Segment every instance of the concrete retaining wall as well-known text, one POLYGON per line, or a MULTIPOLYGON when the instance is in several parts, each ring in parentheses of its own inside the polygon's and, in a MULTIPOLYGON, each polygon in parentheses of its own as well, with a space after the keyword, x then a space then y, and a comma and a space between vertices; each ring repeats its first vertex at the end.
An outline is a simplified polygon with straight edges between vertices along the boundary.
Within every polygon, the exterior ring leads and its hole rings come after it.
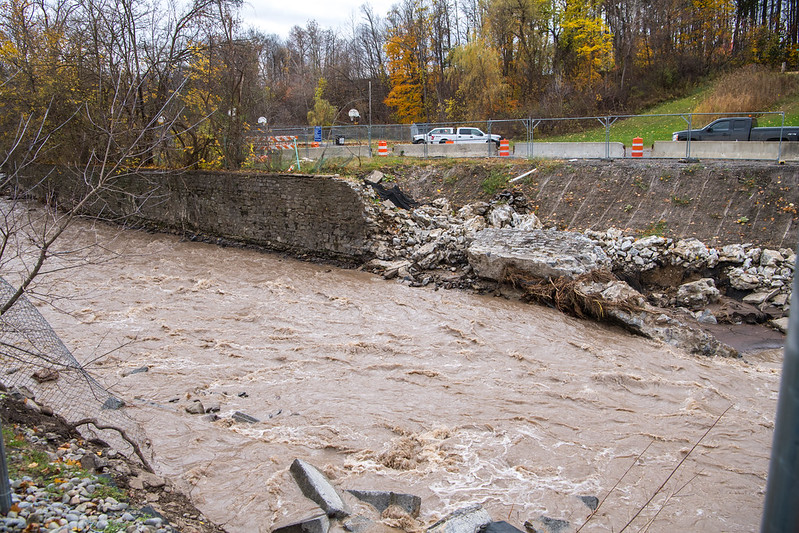
MULTIPOLYGON (((113 190, 107 190, 84 210, 91 214, 145 225, 156 229, 211 236, 293 253, 347 260, 363 258, 369 251, 369 234, 363 201, 354 184, 332 176, 306 175, 278 175, 250 173, 196 171, 183 173, 142 172, 113 179, 113 190)), ((29 174, 29 183, 37 185, 30 194, 43 199, 48 190, 55 190, 60 204, 68 204, 85 195, 85 185, 80 175, 73 174, 67 169, 40 168, 29 174), (46 175, 46 179, 39 184, 41 177, 46 175)))
MULTIPOLYGON (((556 159, 603 159, 607 157, 606 150, 606 143, 600 142, 536 142, 532 143, 518 143, 513 146, 513 157, 526 157, 556 159)), ((610 158, 617 159, 625 157, 625 148, 622 143, 614 142, 608 145, 610 158)))
MULTIPOLYGON (((702 159, 733 159, 756 160, 768 160, 799 161, 799 142, 785 142, 781 143, 777 142, 753 141, 692 141, 690 145, 690 157, 702 159)), ((653 146, 651 157, 656 158, 674 158, 681 159, 687 156, 686 149, 687 141, 656 141, 653 146)))

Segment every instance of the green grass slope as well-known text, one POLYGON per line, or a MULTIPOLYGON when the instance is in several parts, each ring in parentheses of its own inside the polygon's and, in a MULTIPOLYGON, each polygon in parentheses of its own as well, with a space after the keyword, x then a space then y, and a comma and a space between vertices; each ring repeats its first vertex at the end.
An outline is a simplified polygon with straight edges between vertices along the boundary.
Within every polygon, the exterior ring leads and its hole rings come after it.
MULTIPOLYGON (((672 132, 687 129, 691 118, 691 127, 697 129, 725 113, 741 113, 747 111, 766 111, 774 114, 758 115, 758 126, 780 126, 782 122, 781 112, 785 112, 785 125, 799 126, 799 81, 795 74, 770 74, 771 78, 780 80, 780 90, 767 91, 760 77, 744 69, 704 85, 687 96, 660 104, 646 111, 637 117, 619 119, 609 128, 609 140, 630 146, 635 137, 642 137, 644 146, 650 146, 655 141, 671 141, 672 132), (729 94, 731 89, 741 91, 751 91, 753 98, 747 98, 741 92, 729 94), (735 109, 741 106, 757 106, 749 110, 735 109), (703 114, 688 116, 694 113, 718 113, 718 115, 703 114)), ((597 122, 597 127, 569 134, 545 136, 534 135, 536 140, 554 142, 604 142, 606 138, 605 128, 597 122)))

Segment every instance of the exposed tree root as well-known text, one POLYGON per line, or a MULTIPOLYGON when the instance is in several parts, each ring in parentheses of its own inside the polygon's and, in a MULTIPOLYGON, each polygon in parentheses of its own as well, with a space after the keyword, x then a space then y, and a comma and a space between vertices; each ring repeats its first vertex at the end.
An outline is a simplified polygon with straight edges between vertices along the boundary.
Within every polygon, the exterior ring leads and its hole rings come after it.
POLYGON ((85 418, 74 423, 75 427, 91 424, 100 430, 112 430, 117 432, 121 437, 124 440, 130 445, 146 470, 151 473, 154 473, 154 471, 142 452, 139 446, 134 440, 129 437, 123 429, 113 426, 103 425, 93 418, 85 418))
POLYGON ((597 293, 587 294, 583 289, 592 284, 606 284, 619 281, 614 274, 606 270, 597 270, 572 278, 564 277, 545 279, 535 278, 517 268, 509 268, 505 271, 503 281, 512 285, 516 288, 522 290, 528 300, 552 306, 562 312, 581 318, 590 318, 598 320, 609 320, 608 311, 616 308, 633 314, 643 310, 640 302, 632 298, 628 298, 621 300, 608 300, 597 293))

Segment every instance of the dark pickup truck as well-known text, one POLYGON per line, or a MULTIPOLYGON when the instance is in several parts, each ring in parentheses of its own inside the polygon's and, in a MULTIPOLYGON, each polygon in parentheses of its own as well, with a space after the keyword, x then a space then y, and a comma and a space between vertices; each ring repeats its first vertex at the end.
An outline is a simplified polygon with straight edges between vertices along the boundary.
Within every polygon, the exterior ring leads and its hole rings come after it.
MULTIPOLYGON (((799 127, 757 127, 757 122, 755 118, 745 117, 734 117, 717 119, 701 129, 690 130, 690 140, 697 141, 799 141, 799 127)), ((685 130, 672 133, 672 141, 688 141, 689 130, 685 130)))

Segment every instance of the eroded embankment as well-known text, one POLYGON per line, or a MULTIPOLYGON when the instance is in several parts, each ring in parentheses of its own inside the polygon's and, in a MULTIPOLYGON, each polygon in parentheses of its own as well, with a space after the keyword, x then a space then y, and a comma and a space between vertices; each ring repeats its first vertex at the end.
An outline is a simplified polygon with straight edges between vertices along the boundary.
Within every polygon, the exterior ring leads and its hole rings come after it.
POLYGON ((751 243, 774 248, 795 247, 797 240, 797 207, 799 203, 799 166, 752 162, 702 162, 686 163, 658 160, 616 161, 554 161, 463 163, 447 167, 431 165, 422 169, 384 169, 387 175, 394 177, 402 188, 418 199, 430 199, 445 195, 457 206, 490 198, 491 193, 505 184, 524 193, 530 200, 536 213, 546 226, 574 230, 619 228, 626 234, 657 234, 676 239, 695 237, 712 246, 740 243, 751 243), (538 170, 518 181, 508 183, 503 177, 518 175, 533 168, 538 170))

